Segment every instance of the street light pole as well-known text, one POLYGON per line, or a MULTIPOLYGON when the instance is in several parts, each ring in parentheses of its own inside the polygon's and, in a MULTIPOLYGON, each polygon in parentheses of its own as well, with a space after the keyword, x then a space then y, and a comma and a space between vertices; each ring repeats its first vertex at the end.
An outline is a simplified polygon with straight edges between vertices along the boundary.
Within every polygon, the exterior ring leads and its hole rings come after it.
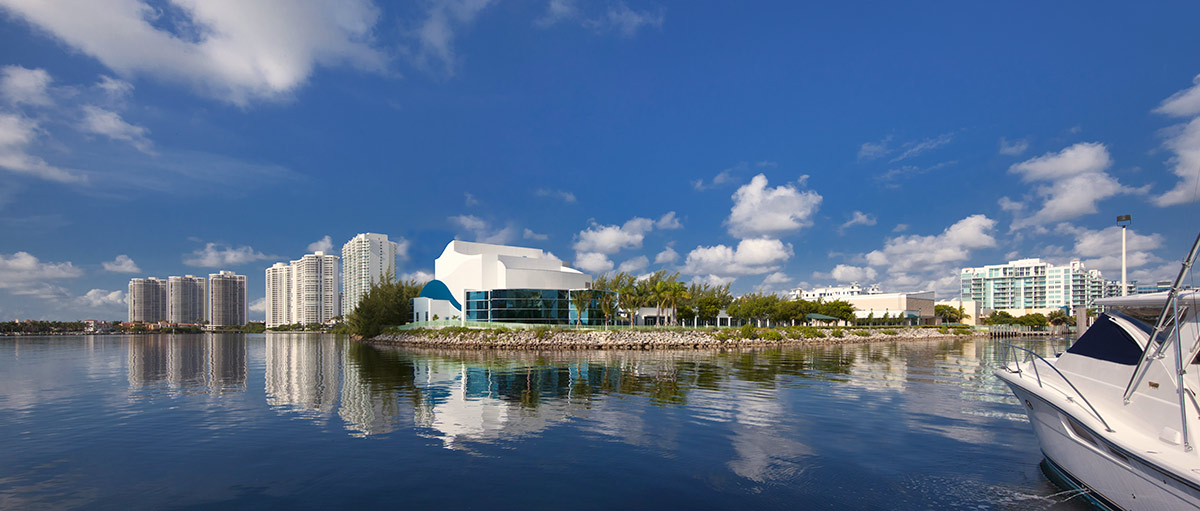
POLYGON ((1121 286, 1121 296, 1128 296, 1127 272, 1126 255, 1126 232, 1127 228, 1131 223, 1131 215, 1121 215, 1117 217, 1117 223, 1122 229, 1122 241, 1121 264, 1122 273, 1121 286))

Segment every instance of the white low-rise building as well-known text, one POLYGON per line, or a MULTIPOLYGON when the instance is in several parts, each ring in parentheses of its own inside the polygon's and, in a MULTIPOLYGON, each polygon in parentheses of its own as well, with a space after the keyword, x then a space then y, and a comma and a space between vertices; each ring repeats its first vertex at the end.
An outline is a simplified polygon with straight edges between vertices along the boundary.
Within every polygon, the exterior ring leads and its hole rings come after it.
POLYGON ((911 293, 884 293, 847 296, 840 299, 849 303, 855 307, 855 316, 859 319, 898 319, 907 324, 933 324, 935 316, 935 297, 933 291, 911 293))
MULTIPOLYGON (((571 292, 591 290, 592 276, 569 267, 562 261, 538 249, 471 242, 456 240, 450 242, 435 261, 434 280, 425 285, 419 297, 413 300, 414 321, 429 321, 435 319, 460 319, 483 321, 553 324, 573 323, 578 319, 570 300, 571 292)), ((584 311, 584 321, 596 323, 603 320, 589 309, 584 311)))

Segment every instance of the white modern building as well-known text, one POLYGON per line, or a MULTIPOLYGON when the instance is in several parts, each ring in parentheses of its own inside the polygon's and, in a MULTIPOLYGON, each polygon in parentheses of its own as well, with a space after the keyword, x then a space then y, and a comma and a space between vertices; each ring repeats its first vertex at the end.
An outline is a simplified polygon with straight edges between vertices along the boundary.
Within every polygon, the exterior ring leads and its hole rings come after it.
POLYGON ((176 324, 200 324, 207 320, 207 282, 205 278, 191 275, 167 277, 167 321, 176 324))
POLYGON ((339 315, 338 300, 338 256, 318 251, 291 262, 291 275, 292 279, 290 304, 291 322, 305 325, 316 323, 324 323, 339 315))
POLYGON ((247 281, 246 276, 223 270, 218 273, 209 275, 209 292, 208 307, 210 315, 210 326, 243 325, 247 323, 248 314, 247 291, 247 281))
POLYGON ((848 297, 869 294, 880 294, 882 292, 877 284, 873 284, 865 290, 856 282, 853 282, 847 286, 837 286, 821 287, 806 291, 798 288, 789 292, 789 299, 802 299, 808 301, 824 301, 843 300, 848 297))
POLYGON ((265 270, 265 295, 264 299, 265 311, 265 327, 270 328, 291 324, 292 312, 291 308, 293 279, 291 265, 283 262, 278 262, 265 270))
POLYGON ((1013 260, 1005 264, 961 269, 961 299, 979 301, 982 308, 997 310, 1008 309, 1037 309, 1072 308, 1078 306, 1091 306, 1095 300, 1103 296, 1105 283, 1100 271, 1086 269, 1081 261, 1073 260, 1067 265, 1057 266, 1036 258, 1013 260))
POLYGON ((844 296, 836 299, 846 301, 855 307, 855 317, 861 319, 897 319, 906 324, 914 325, 925 324, 933 324, 935 317, 935 295, 933 291, 912 293, 878 293, 844 296))
MULTIPOLYGON (((419 297, 413 300, 414 321, 462 318, 466 320, 555 324, 574 322, 578 317, 570 301, 571 291, 591 290, 592 276, 569 267, 562 261, 538 249, 469 242, 456 240, 450 242, 435 262, 435 279, 424 286, 419 297)), ((590 307, 584 314, 584 321, 599 321, 594 314, 589 318, 590 307)))
POLYGON ((341 315, 345 317, 356 308, 363 295, 367 293, 373 285, 381 281, 381 277, 391 271, 394 276, 396 269, 396 259, 399 248, 398 244, 389 240, 387 235, 372 233, 360 233, 342 246, 342 292, 341 315))
POLYGON ((128 307, 128 321, 153 323, 167 320, 167 281, 152 277, 147 278, 134 278, 130 280, 128 287, 127 301, 128 307))

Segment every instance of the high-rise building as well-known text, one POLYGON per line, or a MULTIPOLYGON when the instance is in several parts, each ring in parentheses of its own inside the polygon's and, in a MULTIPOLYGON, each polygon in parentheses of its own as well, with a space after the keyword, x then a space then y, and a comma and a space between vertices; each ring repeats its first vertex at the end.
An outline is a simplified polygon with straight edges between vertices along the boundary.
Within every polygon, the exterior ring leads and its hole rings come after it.
POLYGON ((395 273, 396 257, 400 247, 397 243, 389 241, 387 235, 371 233, 363 233, 357 235, 345 244, 342 249, 342 268, 343 290, 341 314, 344 318, 356 308, 363 295, 367 293, 373 285, 381 281, 381 277, 389 272, 395 273))
POLYGON ((1100 271, 1086 269, 1081 261, 1073 260, 1068 265, 1056 266, 1035 258, 1010 261, 1006 264, 962 269, 960 275, 962 300, 977 300, 985 309, 1031 309, 1091 306, 1094 300, 1103 296, 1105 283, 1100 271))
POLYGON ((152 277, 149 278, 134 278, 130 280, 128 287, 128 321, 133 322, 155 322, 167 320, 167 281, 152 277))
POLYGON ((292 313, 291 309, 292 291, 292 266, 279 261, 265 271, 266 282, 265 309, 266 315, 265 322, 266 328, 271 328, 292 323, 291 319, 292 313))
POLYGON ((207 320, 207 281, 202 277, 187 275, 182 277, 178 276, 170 276, 167 281, 167 309, 166 320, 172 323, 199 324, 207 320))
POLYGON ((338 304, 338 256, 318 251, 313 254, 307 254, 300 259, 291 262, 292 287, 291 312, 291 322, 306 325, 316 323, 323 323, 339 315, 338 304))
POLYGON ((237 325, 246 325, 248 315, 247 306, 247 281, 245 275, 238 275, 231 271, 222 271, 218 273, 209 275, 209 303, 210 325, 214 326, 237 325))

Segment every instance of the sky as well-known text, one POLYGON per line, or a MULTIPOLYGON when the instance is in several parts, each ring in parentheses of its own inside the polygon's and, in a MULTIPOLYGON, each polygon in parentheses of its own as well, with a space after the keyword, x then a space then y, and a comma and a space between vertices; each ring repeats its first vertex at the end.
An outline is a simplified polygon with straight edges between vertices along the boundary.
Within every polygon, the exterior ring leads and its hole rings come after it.
POLYGON ((1194 2, 1017 2, 998 5, 970 2, 830 2, 767 2, 741 6, 718 2, 539 0, 522 1, 218 0, 0 0, 0 319, 124 319, 128 279, 232 271, 248 276, 252 319, 263 319, 264 269, 314 250, 333 250, 360 232, 385 233, 402 245, 399 274, 428 279, 435 259, 452 238, 537 247, 588 273, 678 271, 685 281, 731 283, 736 294, 858 283, 891 292, 934 290, 939 298, 958 297, 959 269, 1035 256, 1059 265, 1078 258, 1111 280, 1120 279, 1120 233, 1115 216, 1130 213, 1128 278, 1144 282, 1171 279, 1198 231, 1200 176, 1200 6, 1194 2))

